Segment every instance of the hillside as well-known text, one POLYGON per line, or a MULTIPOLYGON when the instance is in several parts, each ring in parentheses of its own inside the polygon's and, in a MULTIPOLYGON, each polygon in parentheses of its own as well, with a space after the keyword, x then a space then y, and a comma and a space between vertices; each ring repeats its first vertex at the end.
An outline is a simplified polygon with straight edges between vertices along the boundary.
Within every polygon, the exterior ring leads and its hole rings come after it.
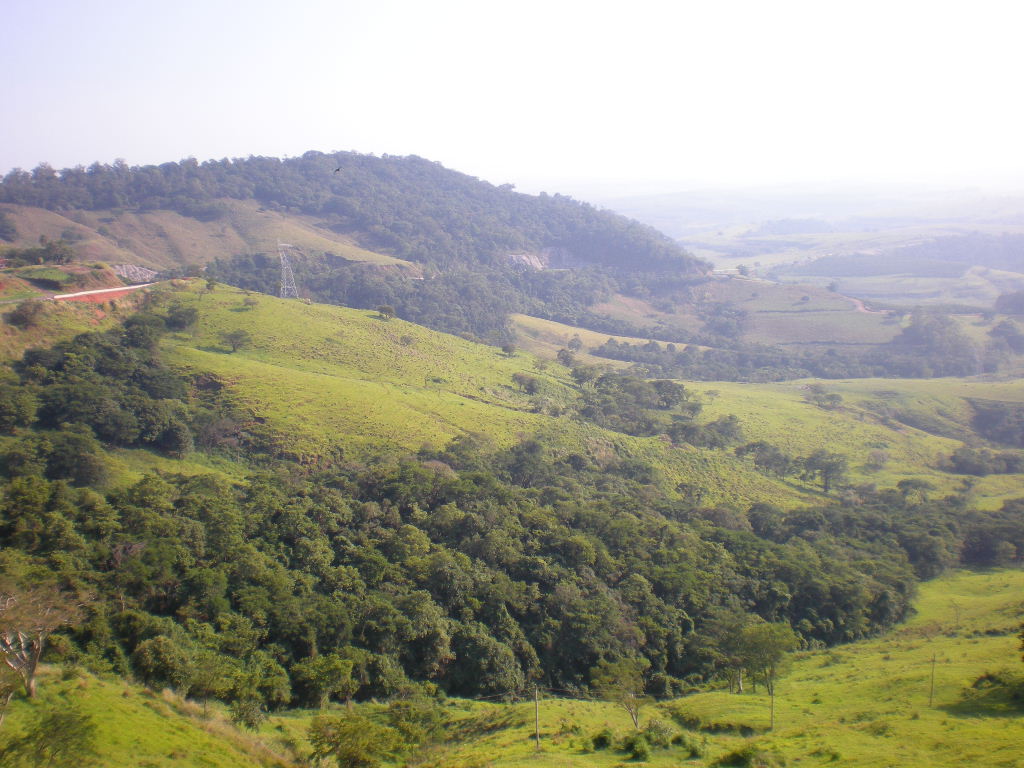
POLYGON ((46 236, 73 250, 77 258, 101 258, 117 264, 141 265, 180 275, 206 265, 207 276, 263 293, 279 293, 278 242, 290 244, 301 295, 320 301, 364 308, 389 305, 402 317, 433 328, 501 343, 508 340, 511 312, 577 311, 613 290, 684 284, 705 271, 708 266, 650 227, 560 195, 531 196, 515 192, 510 185, 494 186, 420 158, 310 152, 297 159, 251 158, 201 163, 193 161, 132 168, 122 163, 58 170, 43 165, 28 173, 15 169, 0 182, 0 231, 8 242, 24 246, 46 236))
MULTIPOLYGON (((798 652, 777 686, 775 730, 768 731, 770 701, 762 689, 739 695, 711 689, 641 707, 641 727, 673 744, 652 748, 643 764, 654 766, 788 765, 873 767, 891 765, 1016 765, 1021 734, 1019 690, 1024 683, 1015 636, 1024 614, 1020 602, 1024 573, 998 569, 990 572, 958 572, 922 585, 913 618, 886 635, 828 650, 798 652), (933 657, 935 684, 930 694, 933 657)), ((41 701, 32 706, 17 700, 3 728, 7 734, 24 732, 36 711, 72 704, 97 726, 96 745, 103 766, 287 766, 301 764, 311 749, 307 731, 316 714, 364 716, 382 725, 393 722, 383 704, 358 704, 353 711, 336 704, 323 712, 297 710, 276 714, 254 733, 234 729, 219 706, 183 700, 167 690, 160 694, 125 682, 99 679, 70 668, 61 677, 55 669, 44 676, 41 701)), ((452 698, 438 702, 439 740, 387 765, 413 764, 451 768, 537 766, 610 766, 636 763, 619 744, 631 731, 629 716, 615 703, 544 692, 536 710, 542 749, 536 752, 534 738, 535 706, 532 700, 510 703, 452 698), (594 739, 607 729, 613 744, 599 749, 594 739)))
POLYGON ((120 163, 57 171, 43 164, 30 173, 15 169, 0 182, 0 202, 51 210, 136 211, 172 210, 198 221, 215 222, 229 216, 223 200, 252 200, 267 208, 318 217, 327 229, 354 236, 364 247, 424 263, 501 263, 516 254, 547 265, 600 264, 621 269, 695 271, 703 266, 667 238, 640 224, 558 195, 536 197, 515 193, 509 185, 497 187, 417 157, 374 156, 349 153, 306 152, 300 159, 253 158, 196 163, 193 159, 159 166, 131 167, 120 163))
MULTIPOLYGON (((813 484, 782 482, 757 472, 729 452, 666 445, 662 439, 609 432, 569 416, 578 390, 565 367, 557 363, 542 364, 528 354, 507 355, 499 350, 433 332, 397 319, 384 321, 375 313, 250 296, 225 286, 208 293, 194 283, 191 290, 175 293, 176 299, 198 309, 201 318, 194 332, 170 335, 165 342, 170 362, 193 375, 210 373, 225 384, 236 405, 253 414, 283 454, 314 462, 343 449, 345 456, 362 460, 379 453, 417 451, 425 442, 438 447, 470 432, 486 432, 499 446, 508 446, 530 434, 543 434, 569 452, 591 445, 614 446, 614 452, 654 463, 666 491, 682 483, 700 482, 705 491, 704 503, 809 503, 817 498, 813 484), (220 339, 225 332, 244 328, 253 335, 252 345, 230 355, 220 339), (513 383, 515 374, 536 378, 540 390, 531 396, 513 383)), ((825 409, 809 401, 807 380, 775 385, 713 383, 689 386, 696 394, 717 393, 703 398, 706 418, 737 415, 747 441, 767 440, 798 456, 822 449, 838 450, 850 458, 850 482, 894 483, 904 477, 922 477, 949 493, 964 479, 939 470, 939 465, 963 442, 977 440, 971 425, 970 399, 1016 402, 1024 393, 1018 381, 947 380, 915 383, 871 379, 821 384, 844 397, 842 407, 825 409), (868 469, 870 453, 885 449, 888 458, 883 469, 868 469)), ((1003 474, 982 479, 975 492, 996 506, 1022 477, 1003 474)))
MULTIPOLYGON (((105 630, 76 630, 77 655, 92 670, 111 663, 151 680, 173 680, 187 660, 210 652, 226 669, 246 670, 230 627, 254 627, 247 646, 277 683, 255 696, 267 709, 310 699, 304 670, 319 649, 332 648, 362 669, 358 697, 390 696, 404 685, 436 684, 453 695, 516 689, 538 674, 550 685, 580 689, 592 683, 599 660, 641 654, 653 668, 650 686, 668 691, 715 673, 699 632, 738 594, 758 620, 790 621, 808 642, 834 643, 860 638, 903 618, 916 581, 952 565, 1012 563, 1024 547, 1018 509, 1019 454, 994 442, 1009 425, 971 417, 983 401, 1011 414, 1020 387, 965 381, 923 397, 873 388, 835 393, 812 381, 796 385, 682 384, 541 361, 513 348, 498 350, 408 324, 386 314, 282 300, 200 280, 176 281, 136 295, 145 308, 110 330, 27 351, 2 382, 4 551, 24 557, 14 574, 37 568, 65 584, 93 585, 110 612, 96 618, 105 630), (169 642, 184 655, 152 665, 149 655, 169 642)), ((244 687, 213 694, 228 701, 251 700, 244 687)))
POLYGON ((41 236, 52 240, 63 239, 71 244, 78 260, 137 265, 159 271, 180 269, 189 265, 203 265, 214 259, 228 259, 241 253, 264 252, 276 253, 278 241, 290 243, 307 251, 328 252, 352 262, 385 265, 416 271, 409 262, 359 247, 352 238, 329 229, 319 219, 307 215, 268 210, 253 200, 225 200, 220 202, 219 217, 212 221, 201 220, 170 210, 94 210, 88 209, 56 210, 13 204, 1 206, 19 235, 12 245, 25 246, 36 243, 41 236))

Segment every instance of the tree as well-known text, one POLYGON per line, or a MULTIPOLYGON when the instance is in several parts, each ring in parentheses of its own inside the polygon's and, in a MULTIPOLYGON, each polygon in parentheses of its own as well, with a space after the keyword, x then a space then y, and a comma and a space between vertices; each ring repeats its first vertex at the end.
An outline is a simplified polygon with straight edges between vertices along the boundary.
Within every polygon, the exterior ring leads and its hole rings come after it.
POLYGON ((402 745, 399 733, 391 728, 380 725, 363 716, 348 714, 337 716, 317 716, 309 726, 308 737, 313 747, 313 760, 318 761, 333 757, 340 768, 375 768, 380 765, 383 759, 398 754, 402 745))
POLYGON ((649 700, 644 694, 644 674, 650 666, 650 662, 644 657, 631 657, 612 662, 603 659, 590 672, 591 684, 601 698, 619 704, 629 715, 635 728, 639 729, 640 709, 649 700))
POLYGON ((575 363, 575 357, 571 351, 567 349, 560 349, 556 355, 556 361, 567 367, 572 367, 575 363))
POLYGON ((249 346, 252 342, 252 336, 247 330, 241 329, 237 329, 221 334, 222 341, 230 346, 232 354, 242 347, 249 346))
POLYGON ((225 655, 209 650, 202 650, 195 654, 191 660, 190 689, 191 695, 202 700, 205 715, 209 698, 222 699, 231 691, 232 681, 232 667, 225 655))
POLYGON ((36 676, 38 664, 50 636, 59 628, 78 622, 82 617, 81 601, 74 596, 48 585, 42 585, 23 588, 9 584, 0 586, 0 654, 4 663, 18 674, 22 681, 27 696, 34 699, 37 689, 36 676))
POLYGON ((516 350, 516 345, 510 342, 502 345, 501 350, 507 357, 511 357, 515 356, 516 350))
POLYGON ((770 695, 774 695, 775 683, 782 662, 788 653, 799 647, 799 639, 788 624, 783 622, 772 623, 756 622, 743 627, 740 633, 739 651, 747 668, 754 674, 760 676, 770 695))
POLYGON ((0 211, 0 240, 14 242, 18 237, 18 233, 14 223, 5 212, 0 211))
POLYGON ((390 320, 396 316, 396 311, 394 307, 386 304, 376 306, 376 308, 379 318, 386 320, 390 320))
POLYGON ((344 659, 335 652, 307 659, 292 666, 291 673, 293 679, 308 701, 323 710, 332 695, 340 695, 348 700, 359 687, 352 677, 353 660, 344 659))
POLYGON ((832 484, 840 479, 847 473, 847 460, 844 456, 826 451, 822 449, 803 459, 803 463, 806 475, 810 477, 818 475, 824 493, 829 493, 832 484))
POLYGON ((725 666, 730 692, 743 693, 743 673, 747 665, 744 654, 743 631, 757 618, 735 604, 715 609, 700 634, 706 639, 706 647, 716 663, 725 666))
POLYGON ((192 661, 187 653, 172 639, 162 634, 143 641, 138 645, 132 655, 132 665, 136 673, 148 685, 167 685, 183 694, 188 693, 192 680, 192 661))
POLYGON ((521 690, 524 684, 523 672, 512 649, 492 636, 484 625, 476 622, 457 626, 452 633, 451 644, 456 660, 448 675, 450 690, 460 695, 509 693, 521 690))
POLYGON ((176 330, 183 330, 192 326, 196 321, 198 317, 198 312, 195 307, 175 303, 169 307, 165 321, 167 327, 176 330))
POLYGON ((0 666, 0 727, 3 724, 9 704, 14 695, 21 686, 21 682, 16 672, 7 666, 0 666))
POLYGON ((917 494, 922 502, 926 501, 928 492, 935 490, 935 486, 929 481, 919 478, 907 478, 897 482, 897 488, 906 502, 912 494, 917 494))
POLYGON ((512 375, 512 382, 521 390, 528 394, 536 394, 539 388, 539 381, 534 377, 521 372, 517 372, 512 375))
POLYGON ((406 743, 415 746, 435 741, 443 737, 444 731, 445 712, 436 700, 425 695, 419 694, 393 700, 388 706, 387 716, 391 726, 399 732, 406 743))
POLYGON ((0 433, 11 433, 16 428, 30 425, 35 418, 38 403, 32 392, 25 387, 5 384, 0 384, 0 433))

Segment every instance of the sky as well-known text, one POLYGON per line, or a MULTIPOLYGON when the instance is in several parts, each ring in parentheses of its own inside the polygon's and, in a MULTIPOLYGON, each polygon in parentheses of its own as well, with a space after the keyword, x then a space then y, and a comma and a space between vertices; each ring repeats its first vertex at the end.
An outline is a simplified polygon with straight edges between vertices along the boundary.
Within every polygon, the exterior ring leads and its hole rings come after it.
POLYGON ((422 156, 496 184, 514 183, 521 191, 638 193, 707 186, 844 182, 1012 185, 1024 177, 1024 108, 1019 79, 1024 70, 1024 2, 894 0, 732 1, 423 0, 176 0, 169 2, 102 0, 1 0, 0 5, 0 172, 47 162, 58 168, 124 159, 131 165, 253 155, 294 156, 310 150, 422 156))

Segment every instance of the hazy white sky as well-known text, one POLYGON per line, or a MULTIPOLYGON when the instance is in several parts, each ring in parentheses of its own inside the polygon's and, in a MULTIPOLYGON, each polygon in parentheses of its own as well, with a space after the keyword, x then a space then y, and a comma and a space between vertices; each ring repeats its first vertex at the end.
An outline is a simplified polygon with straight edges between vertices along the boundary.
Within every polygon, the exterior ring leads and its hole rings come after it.
POLYGON ((718 0, 659 2, 428 0, 172 0, 1 0, 0 5, 0 171, 46 161, 58 167, 124 158, 132 164, 251 155, 297 155, 309 149, 420 155, 495 183, 512 182, 525 191, 569 191, 624 182, 636 189, 701 184, 858 180, 986 183, 1024 178, 1024 107, 1019 80, 1024 72, 1024 2, 718 0))

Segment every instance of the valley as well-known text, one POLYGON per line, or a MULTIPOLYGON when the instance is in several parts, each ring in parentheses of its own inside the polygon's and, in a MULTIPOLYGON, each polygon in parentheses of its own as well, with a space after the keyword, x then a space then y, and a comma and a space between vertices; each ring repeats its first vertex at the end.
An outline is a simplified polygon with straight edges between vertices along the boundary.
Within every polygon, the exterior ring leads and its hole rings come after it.
MULTIPOLYGON (((48 601, 65 617, 40 643, 39 698, 27 696, 28 679, 0 678, 8 718, 0 726, 0 757, 25 765, 47 718, 65 717, 77 750, 104 765, 560 765, 1012 765, 1020 732, 1020 568, 1024 554, 1024 295, 1013 268, 1014 231, 994 247, 994 235, 936 245, 942 258, 902 252, 900 265, 927 263, 937 277, 912 272, 903 283, 858 252, 785 266, 780 258, 723 274, 653 228, 560 195, 524 196, 415 157, 312 154, 19 175, 0 183, 2 334, 0 340, 0 592, 16 606, 48 601), (49 300, 53 294, 126 287, 129 273, 153 285, 84 303, 49 300), (278 243, 290 243, 299 299, 281 299, 278 243), (541 700, 541 751, 534 750, 534 690, 541 700)), ((0 627, 15 627, 22 613, 1 609, 0 627)))

